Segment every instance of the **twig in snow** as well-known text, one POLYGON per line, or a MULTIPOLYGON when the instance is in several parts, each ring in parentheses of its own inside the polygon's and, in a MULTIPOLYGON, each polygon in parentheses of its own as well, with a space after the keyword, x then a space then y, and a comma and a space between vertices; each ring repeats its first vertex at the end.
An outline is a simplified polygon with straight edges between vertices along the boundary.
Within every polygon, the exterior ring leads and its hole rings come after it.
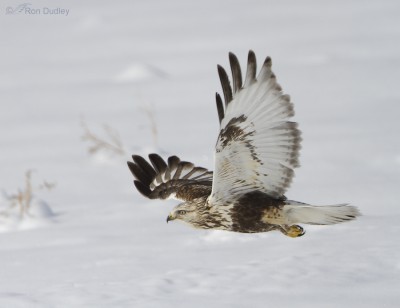
POLYGON ((82 136, 82 140, 87 141, 91 143, 89 146, 88 151, 90 154, 94 154, 98 152, 103 150, 111 152, 118 155, 124 155, 125 151, 120 137, 117 131, 104 123, 103 128, 108 138, 102 138, 94 134, 88 127, 85 121, 82 119, 81 124, 84 130, 84 135, 82 136))

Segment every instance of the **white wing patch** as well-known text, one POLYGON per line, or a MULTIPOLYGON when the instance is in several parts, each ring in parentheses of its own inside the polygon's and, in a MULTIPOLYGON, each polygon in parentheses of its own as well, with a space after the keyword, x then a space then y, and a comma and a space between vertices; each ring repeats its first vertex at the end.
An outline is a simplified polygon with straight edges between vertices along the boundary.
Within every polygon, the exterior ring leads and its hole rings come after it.
POLYGON ((230 59, 233 77, 234 90, 233 94, 225 71, 219 66, 219 71, 225 99, 225 107, 217 94, 217 105, 220 118, 221 128, 216 146, 215 157, 215 167, 210 204, 223 204, 237 195, 256 190, 260 190, 276 198, 282 198, 294 175, 293 168, 299 166, 298 160, 300 145, 300 132, 297 128, 297 124, 286 120, 294 115, 293 106, 288 95, 284 95, 271 69, 271 60, 267 57, 257 78, 255 78, 256 62, 254 53, 250 50, 246 80, 242 87, 240 68, 236 57, 230 53, 230 59))

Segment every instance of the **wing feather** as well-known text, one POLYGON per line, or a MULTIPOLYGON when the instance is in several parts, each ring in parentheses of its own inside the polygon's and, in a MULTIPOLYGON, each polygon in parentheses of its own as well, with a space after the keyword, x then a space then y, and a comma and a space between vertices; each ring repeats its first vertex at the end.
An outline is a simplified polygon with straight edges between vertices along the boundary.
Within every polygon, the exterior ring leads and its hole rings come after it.
POLYGON ((150 199, 161 199, 174 198, 180 200, 188 201, 198 197, 208 196, 211 192, 213 173, 202 167, 196 167, 190 162, 181 161, 177 156, 170 156, 167 163, 157 154, 150 154, 149 157, 150 164, 142 157, 138 155, 132 155, 133 162, 128 161, 128 166, 130 170, 135 178, 134 185, 141 194, 150 199))
POLYGON ((275 74, 271 70, 272 62, 270 57, 266 58, 256 78, 256 58, 253 51, 249 51, 245 81, 243 86, 239 62, 234 54, 230 53, 229 57, 233 80, 233 92, 226 73, 222 66, 217 66, 226 103, 218 102, 222 99, 217 95, 217 104, 220 123, 220 131, 217 141, 215 153, 215 169, 210 203, 217 204, 225 204, 236 196, 255 190, 259 190, 275 198, 284 198, 284 193, 289 186, 294 175, 293 169, 300 165, 298 161, 301 137, 296 123, 288 121, 295 113, 289 95, 283 94, 281 86, 277 83, 275 74))
POLYGON ((254 53, 251 49, 248 54, 248 62, 246 76, 244 86, 246 88, 252 84, 256 82, 256 73, 257 67, 256 58, 254 53))
POLYGON ((222 100, 219 94, 217 92, 216 95, 216 101, 218 116, 220 125, 221 123, 221 122, 224 116, 224 109, 222 100))
POLYGON ((236 93, 241 89, 242 85, 242 78, 240 65, 237 57, 231 51, 229 54, 229 57, 231 69, 233 81, 233 93, 236 93))
POLYGON ((231 88, 228 76, 225 70, 222 66, 218 65, 217 68, 218 68, 218 72, 220 79, 221 85, 222 87, 225 100, 225 108, 232 100, 233 96, 232 92, 232 88, 231 88))
POLYGON ((158 155, 156 154, 149 154, 149 159, 152 164, 154 168, 157 173, 163 174, 167 171, 166 170, 168 167, 164 160, 158 155))

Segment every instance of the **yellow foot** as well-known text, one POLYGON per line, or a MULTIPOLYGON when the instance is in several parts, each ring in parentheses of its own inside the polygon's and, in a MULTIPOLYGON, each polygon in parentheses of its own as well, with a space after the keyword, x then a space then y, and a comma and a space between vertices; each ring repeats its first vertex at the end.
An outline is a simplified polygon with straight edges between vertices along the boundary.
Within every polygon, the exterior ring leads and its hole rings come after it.
POLYGON ((298 225, 292 225, 284 228, 284 232, 283 233, 288 236, 293 238, 302 236, 305 234, 305 230, 300 226, 298 225))

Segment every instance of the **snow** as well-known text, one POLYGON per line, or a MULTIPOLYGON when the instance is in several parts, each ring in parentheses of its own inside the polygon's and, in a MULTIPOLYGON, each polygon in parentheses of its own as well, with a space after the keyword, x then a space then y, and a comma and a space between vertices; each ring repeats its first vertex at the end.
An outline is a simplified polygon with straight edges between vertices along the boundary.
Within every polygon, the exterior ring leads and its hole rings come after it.
POLYGON ((49 181, 58 184, 51 192, 36 191, 31 215, 0 217, 0 307, 308 307, 398 307, 400 300, 400 224, 400 150, 398 117, 400 110, 400 2, 392 0, 368 1, 264 1, 127 1, 36 1, 30 6, 69 9, 68 16, 49 15, 6 14, 6 7, 22 4, 7 0, 0 5, 0 145, 0 188, 11 195, 24 186, 24 172, 34 168, 33 182, 49 181), (359 207, 364 216, 352 223, 326 227, 306 226, 307 235, 293 240, 275 232, 249 235, 194 230, 178 223, 164 223, 169 211, 177 202, 146 200, 135 191, 126 163, 131 153, 144 155, 155 150, 164 156, 175 155, 204 167, 213 168, 213 153, 218 127, 214 96, 220 87, 215 64, 228 65, 228 52, 233 51, 244 64, 249 48, 254 50, 260 63, 268 55, 272 57, 274 70, 283 89, 291 95, 304 140, 300 158, 302 167, 296 170, 296 177, 287 195, 290 199, 316 204, 350 203, 359 207), (127 153, 121 156, 106 153, 88 154, 88 143, 82 141, 82 116, 90 129, 103 136, 102 125, 106 124, 119 132, 127 153), (151 119, 157 122, 157 139, 152 132, 151 119))

